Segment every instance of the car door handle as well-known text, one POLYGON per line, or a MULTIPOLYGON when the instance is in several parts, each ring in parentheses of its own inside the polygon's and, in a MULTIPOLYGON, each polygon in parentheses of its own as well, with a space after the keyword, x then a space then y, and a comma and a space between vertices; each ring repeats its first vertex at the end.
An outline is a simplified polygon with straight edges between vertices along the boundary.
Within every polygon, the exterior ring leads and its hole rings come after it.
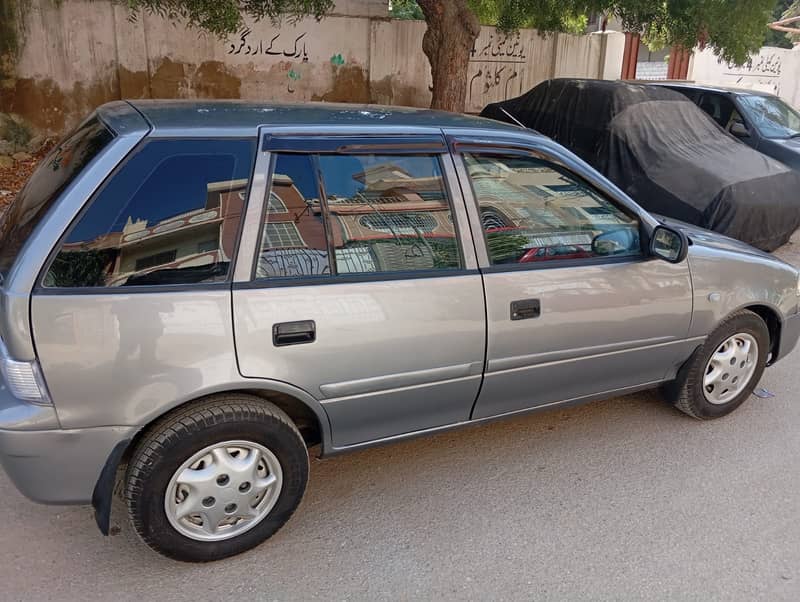
POLYGON ((540 301, 537 299, 528 299, 524 300, 511 301, 510 316, 512 321, 539 317, 540 313, 540 301))
POLYGON ((315 341, 316 337, 316 329, 314 320, 307 320, 303 321, 299 321, 279 323, 274 324, 272 330, 274 346, 284 346, 311 343, 315 341))

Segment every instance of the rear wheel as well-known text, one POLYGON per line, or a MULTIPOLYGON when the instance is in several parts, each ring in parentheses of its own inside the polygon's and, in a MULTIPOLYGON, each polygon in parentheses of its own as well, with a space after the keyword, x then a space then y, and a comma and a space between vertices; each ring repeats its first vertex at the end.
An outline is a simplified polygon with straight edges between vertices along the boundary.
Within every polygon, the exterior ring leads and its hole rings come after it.
POLYGON ((717 327, 681 370, 676 380, 668 390, 676 408, 693 417, 700 419, 710 419, 727 415, 738 407, 749 397, 762 375, 767 361, 769 345, 769 334, 766 324, 758 315, 746 310, 735 313, 717 327))
POLYGON ((161 554, 183 561, 210 561, 237 554, 253 547, 271 536, 289 519, 303 497, 308 475, 308 456, 302 437, 290 418, 277 407, 259 398, 243 395, 222 395, 194 404, 156 423, 135 449, 126 476, 125 498, 134 528, 145 542, 161 554))

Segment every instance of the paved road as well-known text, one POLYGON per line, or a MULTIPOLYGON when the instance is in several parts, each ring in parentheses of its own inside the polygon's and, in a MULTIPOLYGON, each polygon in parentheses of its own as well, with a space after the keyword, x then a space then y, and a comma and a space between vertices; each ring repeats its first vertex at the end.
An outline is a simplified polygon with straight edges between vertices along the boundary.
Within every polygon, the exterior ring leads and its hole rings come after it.
POLYGON ((398 600, 421 599, 528 600, 636 599, 657 600, 799 600, 800 592, 800 350, 767 371, 762 384, 777 395, 771 399, 753 399, 728 418, 709 423, 696 422, 663 405, 655 394, 635 395, 563 411, 552 411, 313 463, 307 497, 292 521, 270 541, 245 555, 210 565, 185 565, 160 558, 138 541, 116 507, 119 535, 103 539, 95 529, 89 509, 41 507, 22 499, 4 476, 0 476, 0 600, 227 600, 398 600))

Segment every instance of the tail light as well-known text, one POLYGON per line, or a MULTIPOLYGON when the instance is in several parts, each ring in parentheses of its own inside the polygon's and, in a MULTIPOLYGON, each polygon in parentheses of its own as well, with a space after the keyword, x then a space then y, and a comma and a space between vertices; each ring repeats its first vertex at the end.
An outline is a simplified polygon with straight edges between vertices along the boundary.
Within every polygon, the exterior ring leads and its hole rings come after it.
POLYGON ((34 361, 18 361, 11 358, 1 338, 0 340, 0 370, 6 385, 13 396, 18 399, 40 404, 51 404, 51 400, 46 387, 38 362, 34 361))

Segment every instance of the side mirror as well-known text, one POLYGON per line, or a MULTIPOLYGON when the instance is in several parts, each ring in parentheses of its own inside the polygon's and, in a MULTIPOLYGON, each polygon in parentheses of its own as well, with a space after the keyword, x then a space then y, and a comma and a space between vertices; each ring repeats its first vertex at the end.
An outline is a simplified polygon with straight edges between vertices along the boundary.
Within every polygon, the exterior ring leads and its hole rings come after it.
POLYGON ((629 254, 632 250, 636 250, 640 249, 639 234, 637 230, 629 228, 604 232, 596 236, 592 241, 592 254, 596 256, 612 256, 620 254, 629 254))
POLYGON ((734 136, 738 138, 745 138, 750 136, 749 132, 747 128, 743 123, 739 121, 732 122, 729 132, 734 136))
POLYGON ((688 252, 688 239, 682 232, 663 226, 656 226, 651 237, 650 248, 650 254, 671 263, 678 263, 684 260, 688 252))

